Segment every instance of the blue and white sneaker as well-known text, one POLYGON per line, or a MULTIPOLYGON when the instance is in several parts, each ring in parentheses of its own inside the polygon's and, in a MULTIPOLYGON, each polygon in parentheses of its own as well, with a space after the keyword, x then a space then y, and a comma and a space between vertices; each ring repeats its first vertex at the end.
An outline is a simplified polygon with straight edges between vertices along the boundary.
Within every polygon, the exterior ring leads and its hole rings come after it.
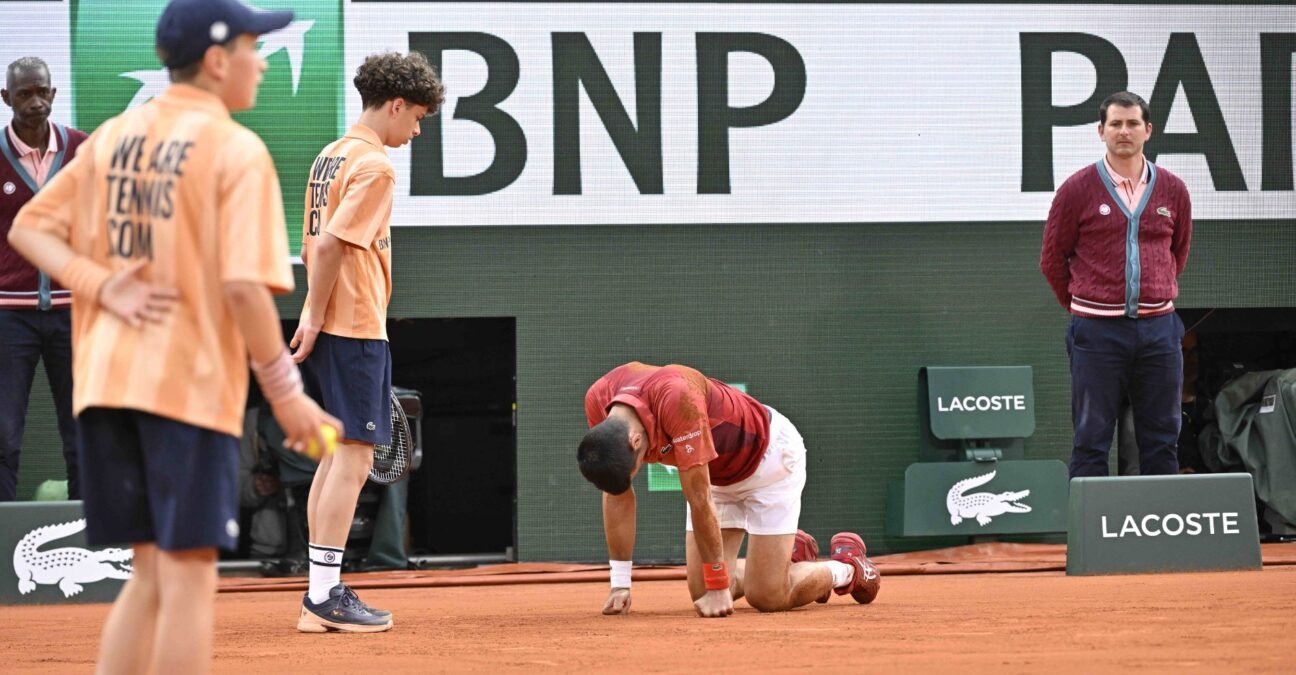
POLYGON ((390 614, 386 616, 379 616, 367 609, 354 593, 344 585, 340 583, 329 590, 329 598, 318 604, 312 602, 308 596, 303 598, 302 608, 297 627, 300 632, 317 633, 332 631, 367 633, 382 632, 391 629, 393 624, 390 614))

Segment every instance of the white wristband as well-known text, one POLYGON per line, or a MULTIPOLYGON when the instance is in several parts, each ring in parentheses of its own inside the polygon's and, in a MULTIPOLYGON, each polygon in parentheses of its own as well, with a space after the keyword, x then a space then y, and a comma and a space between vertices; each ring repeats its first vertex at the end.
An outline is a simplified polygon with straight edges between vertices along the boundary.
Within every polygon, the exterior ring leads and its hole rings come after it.
POLYGON ((633 565, 632 561, 609 560, 611 571, 610 576, 612 588, 631 588, 631 572, 633 565))
POLYGON ((277 357, 265 364, 251 363, 251 368, 262 390, 263 395, 270 404, 276 405, 303 392, 303 385, 299 369, 292 360, 291 356, 286 348, 277 357))

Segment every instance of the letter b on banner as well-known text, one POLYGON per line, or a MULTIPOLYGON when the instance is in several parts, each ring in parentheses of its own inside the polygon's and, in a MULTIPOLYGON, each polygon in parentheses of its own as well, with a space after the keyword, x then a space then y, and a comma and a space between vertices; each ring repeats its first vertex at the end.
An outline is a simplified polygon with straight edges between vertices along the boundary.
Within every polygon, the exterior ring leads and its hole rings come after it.
POLYGON ((520 63, 516 52, 501 38, 486 33, 447 32, 443 33, 409 33, 410 49, 424 53, 438 73, 443 73, 443 52, 461 50, 476 53, 487 63, 488 78, 483 88, 474 94, 457 98, 454 117, 478 123, 491 135, 496 150, 491 164, 477 175, 457 177, 446 176, 441 114, 434 116, 423 122, 429 129, 412 142, 411 195, 476 195, 487 194, 504 188, 520 176, 526 164, 527 144, 524 132, 516 119, 498 107, 516 88, 520 77, 520 63))

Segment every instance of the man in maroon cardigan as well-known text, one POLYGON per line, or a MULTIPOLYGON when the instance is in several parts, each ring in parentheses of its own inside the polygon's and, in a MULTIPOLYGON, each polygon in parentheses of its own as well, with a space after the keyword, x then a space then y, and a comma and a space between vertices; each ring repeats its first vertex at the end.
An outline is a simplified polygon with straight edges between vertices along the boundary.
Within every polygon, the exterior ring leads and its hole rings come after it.
POLYGON ((1181 341, 1185 329, 1172 304, 1178 293, 1177 279, 1187 263, 1191 237, 1191 203, 1184 181, 1144 158, 1143 147, 1152 134, 1149 105, 1140 97, 1127 91, 1110 95, 1100 106, 1099 136, 1106 146, 1105 157, 1073 174, 1055 193, 1044 232, 1040 267, 1061 305, 1073 315, 1066 340, 1072 376, 1072 406, 1075 434, 1069 472, 1071 477, 1108 475, 1108 455, 1123 400, 1128 396, 1132 407, 1142 475, 1178 474, 1177 443, 1180 430, 1183 365, 1181 341))
POLYGON ((81 498, 76 452, 76 426, 72 411, 71 338, 71 294, 38 270, 9 246, 7 236, 18 210, 75 155, 76 149, 87 136, 82 132, 49 121, 56 90, 52 85, 48 66, 40 58, 26 57, 9 64, 0 97, 13 111, 12 121, 0 136, 0 501, 16 500, 17 480, 29 396, 37 363, 43 359, 55 406, 68 476, 69 499, 81 498))

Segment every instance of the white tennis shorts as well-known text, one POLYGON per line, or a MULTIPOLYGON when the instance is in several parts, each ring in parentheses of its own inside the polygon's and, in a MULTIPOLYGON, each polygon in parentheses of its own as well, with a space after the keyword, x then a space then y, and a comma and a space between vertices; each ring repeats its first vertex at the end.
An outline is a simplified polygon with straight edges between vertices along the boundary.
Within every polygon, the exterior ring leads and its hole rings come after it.
MULTIPOLYGON (((742 529, 753 535, 773 535, 794 534, 797 529, 801 507, 801 496, 806 480, 806 447, 803 439, 791 422, 779 412, 767 406, 770 414, 770 440, 763 457, 754 474, 741 482, 728 486, 711 486, 712 497, 722 529, 742 529)), ((686 503, 686 531, 692 531, 691 509, 686 503)))

